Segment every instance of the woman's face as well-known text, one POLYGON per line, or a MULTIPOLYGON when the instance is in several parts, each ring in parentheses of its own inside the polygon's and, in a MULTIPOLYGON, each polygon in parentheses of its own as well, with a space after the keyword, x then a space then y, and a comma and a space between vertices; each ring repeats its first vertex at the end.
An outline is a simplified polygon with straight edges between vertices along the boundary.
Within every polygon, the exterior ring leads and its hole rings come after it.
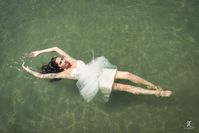
POLYGON ((55 61, 58 65, 60 68, 65 69, 66 68, 67 69, 68 68, 70 64, 66 59, 66 58, 62 56, 63 57, 57 57, 55 61))

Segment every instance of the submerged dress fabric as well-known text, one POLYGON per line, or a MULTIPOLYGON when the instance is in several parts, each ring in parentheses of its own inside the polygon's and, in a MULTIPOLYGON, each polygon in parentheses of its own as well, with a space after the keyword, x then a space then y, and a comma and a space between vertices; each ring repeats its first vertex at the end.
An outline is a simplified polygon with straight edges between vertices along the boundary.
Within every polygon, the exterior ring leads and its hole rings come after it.
POLYGON ((112 90, 112 86, 115 78, 116 70, 117 72, 117 67, 113 65, 103 56, 93 59, 90 63, 86 64, 82 61, 78 61, 77 67, 75 73, 77 80, 78 80, 76 84, 79 89, 80 93, 84 99, 85 100, 88 102, 95 98, 98 100, 105 102, 107 102, 109 99, 110 94, 112 90))

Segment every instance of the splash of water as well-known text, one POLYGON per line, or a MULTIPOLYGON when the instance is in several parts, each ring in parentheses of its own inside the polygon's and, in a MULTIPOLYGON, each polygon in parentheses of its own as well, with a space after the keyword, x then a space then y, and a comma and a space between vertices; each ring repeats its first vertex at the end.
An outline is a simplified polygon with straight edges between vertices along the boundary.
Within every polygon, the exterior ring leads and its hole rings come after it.
MULTIPOLYGON (((28 53, 24 53, 19 59, 20 60, 11 59, 10 62, 12 63, 6 64, 8 68, 9 67, 11 69, 18 70, 16 71, 23 72, 22 63, 26 62, 27 61, 27 57, 30 55, 28 53)), ((34 78, 27 76, 24 75, 23 78, 30 80, 31 80, 34 78)), ((32 60, 29 61, 32 62, 32 60)), ((31 67, 30 67, 31 69, 33 68, 31 67)))

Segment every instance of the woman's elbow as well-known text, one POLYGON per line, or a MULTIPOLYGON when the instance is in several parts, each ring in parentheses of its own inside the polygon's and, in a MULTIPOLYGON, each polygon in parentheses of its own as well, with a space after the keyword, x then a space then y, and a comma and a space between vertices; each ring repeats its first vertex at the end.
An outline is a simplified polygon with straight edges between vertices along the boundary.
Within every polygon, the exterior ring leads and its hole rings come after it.
POLYGON ((44 75, 42 74, 35 74, 34 76, 40 79, 44 79, 44 75))
POLYGON ((60 50, 60 48, 56 46, 52 48, 56 49, 54 50, 60 50))

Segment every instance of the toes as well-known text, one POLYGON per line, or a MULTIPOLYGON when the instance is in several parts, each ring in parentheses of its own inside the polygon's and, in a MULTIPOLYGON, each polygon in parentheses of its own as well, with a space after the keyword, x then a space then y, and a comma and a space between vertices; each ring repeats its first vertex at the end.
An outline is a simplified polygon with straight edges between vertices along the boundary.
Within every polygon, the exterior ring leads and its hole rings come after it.
POLYGON ((168 97, 173 93, 170 91, 165 91, 163 94, 163 96, 168 97))
POLYGON ((162 91, 158 90, 156 94, 156 96, 167 97, 171 96, 172 92, 173 91, 162 91))

